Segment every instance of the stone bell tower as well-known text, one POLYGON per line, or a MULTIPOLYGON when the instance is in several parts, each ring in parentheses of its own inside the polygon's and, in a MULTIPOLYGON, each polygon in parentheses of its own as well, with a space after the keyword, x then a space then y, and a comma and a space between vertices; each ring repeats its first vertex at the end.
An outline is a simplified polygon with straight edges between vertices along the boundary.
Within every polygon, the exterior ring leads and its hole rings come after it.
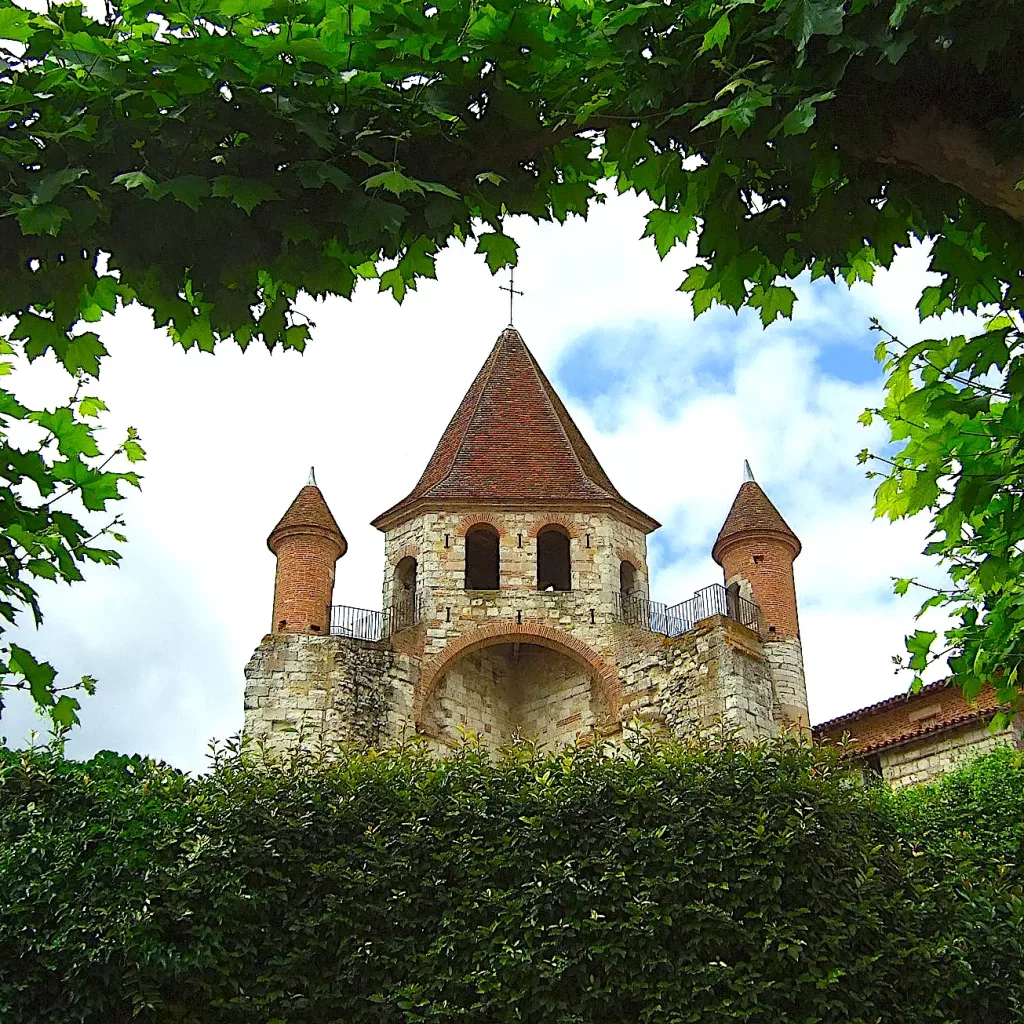
POLYGON ((792 566, 800 544, 756 483, 745 482, 714 548, 730 589, 716 582, 671 605, 650 600, 647 537, 660 524, 617 490, 518 331, 509 326, 496 340, 412 490, 373 521, 384 536, 383 602, 380 611, 336 605, 331 610, 334 565, 347 545, 314 482, 303 489, 269 539, 278 560, 273 625, 246 668, 246 736, 279 747, 294 743, 383 745, 414 734, 439 754, 471 738, 493 748, 522 737, 546 748, 599 739, 628 743, 636 722, 681 738, 724 731, 750 739, 773 735, 786 725, 807 723, 792 566))
POLYGON ((450 743, 458 738, 460 727, 503 742, 518 734, 567 739, 593 728, 617 728, 619 696, 614 660, 601 653, 614 647, 613 631, 626 581, 627 598, 647 599, 646 536, 659 524, 619 494, 518 332, 510 326, 501 333, 412 491, 373 522, 385 535, 384 607, 404 602, 411 591, 418 592, 426 622, 423 672, 415 703, 417 728, 450 743))

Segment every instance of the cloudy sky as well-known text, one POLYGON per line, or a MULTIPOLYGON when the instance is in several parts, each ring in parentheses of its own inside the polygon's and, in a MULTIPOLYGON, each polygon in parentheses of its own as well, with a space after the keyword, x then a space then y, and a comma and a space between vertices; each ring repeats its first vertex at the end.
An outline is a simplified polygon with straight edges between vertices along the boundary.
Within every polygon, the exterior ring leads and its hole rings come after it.
MULTIPOLYGON (((243 667, 270 625, 274 563, 265 538, 315 464, 318 481, 350 544, 338 568, 334 602, 379 608, 384 542, 368 521, 408 492, 507 318, 507 298, 478 256, 457 245, 439 258, 437 281, 424 283, 399 306, 365 282, 353 299, 305 305, 318 325, 305 355, 222 347, 215 356, 180 351, 135 307, 105 320, 100 331, 109 350, 96 391, 110 405, 109 436, 115 440, 128 423, 138 428, 148 454, 142 491, 121 504, 129 537, 120 569, 92 567, 85 585, 43 587, 45 626, 27 641, 68 677, 90 672, 101 682, 96 697, 86 699, 69 752, 84 757, 101 748, 148 754, 193 771, 204 766, 208 740, 230 736, 242 726, 243 667)), ((662 262, 643 234, 645 203, 624 195, 563 226, 514 221, 508 227, 520 243, 517 325, 621 492, 665 524, 651 539, 652 597, 674 603, 721 576, 708 552, 741 480, 743 458, 804 543, 796 569, 812 723, 821 721, 905 689, 890 660, 914 625, 912 599, 892 597, 890 577, 928 573, 923 524, 873 521, 870 484, 854 457, 861 448, 881 445, 884 435, 856 424, 858 413, 881 400, 881 374, 871 355, 878 336, 867 329, 873 314, 906 340, 923 335, 913 305, 927 279, 925 250, 907 252, 870 287, 799 283, 795 319, 763 331, 755 314, 714 311, 694 322, 688 297, 676 291, 690 257, 681 249, 662 262)), ((71 390, 64 373, 38 363, 15 377, 16 392, 27 400, 56 404, 71 390)), ((0 722, 0 733, 16 744, 40 724, 25 701, 14 699, 0 722)))

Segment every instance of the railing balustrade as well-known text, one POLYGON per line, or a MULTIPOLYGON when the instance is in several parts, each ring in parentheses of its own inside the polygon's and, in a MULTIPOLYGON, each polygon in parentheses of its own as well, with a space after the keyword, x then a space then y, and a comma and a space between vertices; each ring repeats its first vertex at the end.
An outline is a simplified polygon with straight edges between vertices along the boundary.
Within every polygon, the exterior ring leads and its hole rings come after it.
POLYGON ((333 605, 330 609, 330 634, 371 641, 380 641, 418 623, 422 617, 423 598, 421 592, 415 592, 407 598, 403 598, 384 611, 371 610, 342 605, 333 605))
MULTIPOLYGON (((614 617, 625 624, 671 637, 680 635, 692 629, 698 622, 716 615, 733 619, 762 636, 762 612, 756 604, 744 598, 734 589, 728 589, 719 583, 700 589, 688 600, 671 605, 616 593, 614 617)), ((424 614, 424 594, 417 591, 383 611, 378 611, 334 604, 330 610, 330 635, 379 642, 420 622, 424 614)), ((522 621, 524 612, 511 606, 504 611, 522 621)), ((586 609, 591 624, 595 621, 595 609, 586 609)), ((515 596, 510 593, 501 595, 506 598, 515 596)), ((536 609, 530 609, 528 614, 536 613, 536 609)))
POLYGON ((640 597, 616 594, 616 610, 618 619, 626 624, 671 637, 680 635, 692 629, 696 623, 712 616, 719 615, 733 619, 761 636, 761 610, 756 604, 720 584, 714 584, 697 591, 691 599, 672 605, 650 601, 640 597))

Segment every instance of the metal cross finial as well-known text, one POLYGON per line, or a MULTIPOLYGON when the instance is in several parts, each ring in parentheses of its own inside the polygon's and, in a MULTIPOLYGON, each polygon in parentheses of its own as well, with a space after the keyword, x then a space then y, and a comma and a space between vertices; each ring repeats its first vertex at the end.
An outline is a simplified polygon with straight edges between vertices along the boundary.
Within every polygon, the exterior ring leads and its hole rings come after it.
POLYGON ((524 295, 524 292, 514 288, 514 267, 510 267, 510 282, 508 286, 499 286, 500 290, 505 290, 509 292, 510 298, 510 310, 509 327, 513 327, 513 311, 514 295, 524 295))

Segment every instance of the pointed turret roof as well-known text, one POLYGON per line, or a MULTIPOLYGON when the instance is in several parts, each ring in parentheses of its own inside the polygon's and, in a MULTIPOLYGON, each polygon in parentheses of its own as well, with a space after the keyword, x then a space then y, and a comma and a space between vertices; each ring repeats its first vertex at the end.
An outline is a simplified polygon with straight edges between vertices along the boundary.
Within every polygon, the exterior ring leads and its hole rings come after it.
POLYGON ((794 557, 800 553, 801 543, 762 489, 755 481, 748 462, 744 461, 744 481, 741 486, 712 548, 712 557, 721 565, 720 552, 725 543, 739 534, 758 533, 771 533, 788 540, 794 548, 794 557))
POLYGON ((268 546, 275 554, 278 540, 287 533, 309 531, 329 534, 339 546, 343 555, 347 549, 347 542, 315 481, 312 468, 308 484, 301 489, 281 519, 268 537, 268 546))
POLYGON ((372 522, 377 528, 388 529, 424 507, 478 503, 542 507, 583 505, 611 505, 649 533, 660 524, 621 497, 518 332, 509 326, 501 334, 443 434, 427 466, 411 493, 372 522))

